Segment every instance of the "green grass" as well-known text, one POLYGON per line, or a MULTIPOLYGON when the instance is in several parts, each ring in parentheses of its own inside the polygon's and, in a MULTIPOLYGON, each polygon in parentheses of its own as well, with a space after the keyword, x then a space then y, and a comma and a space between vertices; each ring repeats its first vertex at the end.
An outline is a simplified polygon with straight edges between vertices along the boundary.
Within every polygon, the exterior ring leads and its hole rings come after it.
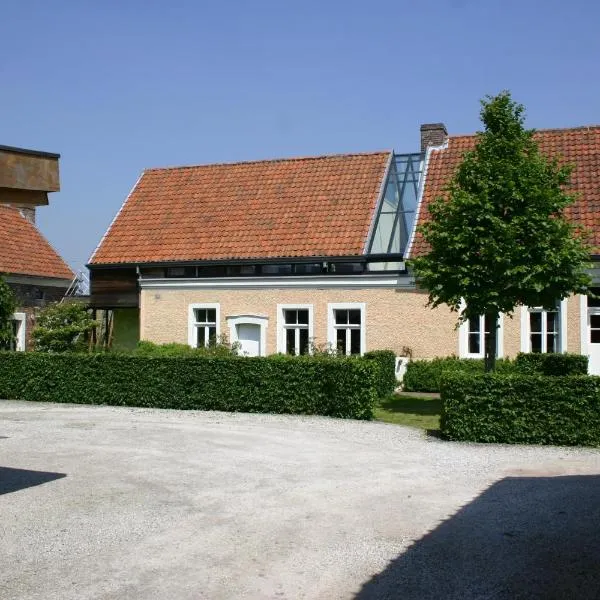
POLYGON ((391 395, 379 403, 375 410, 375 419, 383 422, 410 426, 428 430, 438 430, 439 426, 441 407, 441 399, 436 399, 409 397, 403 397, 395 395, 391 395))

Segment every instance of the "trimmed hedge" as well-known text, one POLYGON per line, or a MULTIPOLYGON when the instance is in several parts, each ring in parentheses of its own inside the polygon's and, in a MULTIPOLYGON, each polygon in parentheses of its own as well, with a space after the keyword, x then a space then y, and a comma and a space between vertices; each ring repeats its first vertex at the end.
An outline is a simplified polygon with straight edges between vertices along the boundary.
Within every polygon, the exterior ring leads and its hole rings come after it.
POLYGON ((446 439, 462 441, 508 443, 600 446, 600 377, 583 376, 553 377, 539 375, 513 374, 504 375, 494 374, 477 375, 455 372, 445 372, 441 389, 442 405, 441 432, 446 439))
POLYGON ((398 385, 395 372, 396 366, 396 356, 394 352, 390 350, 377 350, 364 353, 363 358, 369 360, 376 361, 379 366, 378 387, 378 394, 380 398, 384 398, 393 393, 398 385))
POLYGON ((538 373, 551 376, 587 375, 588 371, 588 356, 571 353, 550 353, 546 354, 538 353, 519 353, 516 358, 515 365, 518 371, 531 374, 538 373))
MULTIPOLYGON (((423 392, 440 392, 442 373, 447 372, 464 372, 478 374, 484 374, 484 361, 480 359, 460 359, 456 357, 449 357, 445 358, 437 358, 430 360, 421 360, 409 361, 402 383, 404 391, 423 392)), ((496 372, 504 373, 515 370, 514 363, 507 359, 497 359, 496 364, 496 372)))
POLYGON ((139 356, 124 354, 59 354, 2 352, 0 356, 0 398, 24 400, 90 404, 101 404, 161 408, 304 414, 311 414, 371 420, 377 398, 379 367, 374 361, 351 358, 298 357, 276 356, 263 358, 139 356))

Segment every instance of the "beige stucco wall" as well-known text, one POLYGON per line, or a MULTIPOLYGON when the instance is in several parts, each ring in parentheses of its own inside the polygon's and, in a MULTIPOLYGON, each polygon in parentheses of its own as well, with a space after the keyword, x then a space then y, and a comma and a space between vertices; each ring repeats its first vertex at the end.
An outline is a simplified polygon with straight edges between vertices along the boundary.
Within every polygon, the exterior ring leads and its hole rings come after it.
POLYGON ((354 302, 366 304, 366 350, 388 348, 400 353, 405 345, 412 349, 414 358, 425 358, 458 354, 458 334, 454 327, 457 317, 446 308, 430 309, 425 306, 427 299, 426 294, 413 290, 381 289, 310 289, 296 290, 284 289, 168 290, 141 290, 141 339, 162 343, 175 342, 188 343, 188 306, 193 303, 220 303, 220 332, 229 335, 226 317, 244 315, 264 316, 268 318, 266 353, 277 352, 277 304, 312 304, 314 313, 314 337, 317 344, 327 343, 327 303, 343 303, 354 302))
MULTIPOLYGON (((158 343, 188 343, 188 306, 194 303, 220 303, 220 333, 229 336, 227 317, 250 315, 267 317, 266 353, 277 353, 277 304, 312 304, 314 313, 314 341, 319 345, 327 343, 327 303, 366 303, 366 350, 389 348, 400 354, 405 346, 411 348, 414 358, 429 358, 459 354, 458 332, 455 328, 457 316, 445 307, 432 310, 426 306, 427 295, 419 291, 387 288, 369 289, 234 289, 202 290, 146 289, 141 291, 140 338, 158 343)), ((521 350, 521 307, 515 310, 513 317, 504 316, 503 355, 512 358, 521 350)), ((578 295, 567 300, 567 352, 580 352, 580 301, 578 295)))

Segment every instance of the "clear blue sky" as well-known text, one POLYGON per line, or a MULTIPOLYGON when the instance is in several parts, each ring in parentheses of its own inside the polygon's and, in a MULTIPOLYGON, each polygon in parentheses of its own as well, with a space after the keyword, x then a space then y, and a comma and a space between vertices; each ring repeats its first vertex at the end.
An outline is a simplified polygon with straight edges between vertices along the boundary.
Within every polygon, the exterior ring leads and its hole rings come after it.
POLYGON ((38 225, 73 268, 83 266, 142 170, 151 167, 394 148, 402 152, 419 150, 419 123, 444 121, 451 133, 467 133, 478 129, 479 98, 508 88, 527 107, 528 124, 533 127, 565 127, 599 122, 600 4, 591 0, 498 0, 290 1, 82 0, 3 0, 0 18, 1 143, 61 153, 61 192, 51 195, 51 206, 38 211, 38 225))

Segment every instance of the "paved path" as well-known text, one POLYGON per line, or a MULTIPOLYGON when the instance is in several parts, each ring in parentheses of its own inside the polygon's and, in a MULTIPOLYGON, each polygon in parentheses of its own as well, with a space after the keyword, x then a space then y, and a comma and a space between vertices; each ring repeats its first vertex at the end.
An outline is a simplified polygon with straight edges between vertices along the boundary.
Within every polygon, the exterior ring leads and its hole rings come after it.
POLYGON ((419 431, 391 425, 317 418, 54 405, 0 401, 0 598, 13 600, 162 599, 344 599, 599 598, 600 589, 600 452, 592 450, 452 444, 424 437, 419 431))

